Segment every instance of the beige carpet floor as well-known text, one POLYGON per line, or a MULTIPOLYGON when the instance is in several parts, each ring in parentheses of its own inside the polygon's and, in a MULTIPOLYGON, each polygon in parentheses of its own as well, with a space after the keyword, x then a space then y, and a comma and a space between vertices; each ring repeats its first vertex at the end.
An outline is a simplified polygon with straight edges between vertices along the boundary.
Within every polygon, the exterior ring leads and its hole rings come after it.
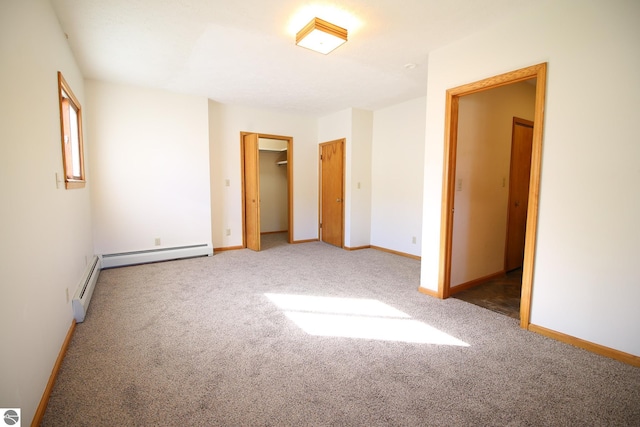
POLYGON ((372 249, 348 252, 319 242, 292 245, 282 244, 275 235, 260 254, 246 250, 222 252, 210 257, 112 269, 102 271, 85 322, 78 325, 51 396, 43 426, 557 426, 638 426, 640 422, 640 369, 520 329, 516 320, 456 299, 438 300, 418 293, 420 262, 372 249))

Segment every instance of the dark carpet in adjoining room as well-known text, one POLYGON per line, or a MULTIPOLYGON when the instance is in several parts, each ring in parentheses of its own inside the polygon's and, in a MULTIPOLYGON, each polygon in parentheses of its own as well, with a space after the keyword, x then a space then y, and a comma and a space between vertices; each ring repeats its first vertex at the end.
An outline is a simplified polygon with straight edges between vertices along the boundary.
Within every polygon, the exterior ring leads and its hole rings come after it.
POLYGON ((453 297, 490 310, 516 319, 520 319, 520 306, 522 283, 522 269, 516 269, 505 274, 487 281, 476 286, 454 294, 453 297))

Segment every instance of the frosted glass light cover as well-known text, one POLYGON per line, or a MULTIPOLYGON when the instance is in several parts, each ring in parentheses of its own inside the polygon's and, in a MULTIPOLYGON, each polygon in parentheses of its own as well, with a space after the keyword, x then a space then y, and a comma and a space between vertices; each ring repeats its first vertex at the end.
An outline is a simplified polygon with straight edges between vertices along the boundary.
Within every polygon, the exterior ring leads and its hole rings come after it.
POLYGON ((297 45, 319 52, 323 54, 327 54, 346 42, 346 40, 340 38, 316 29, 314 29, 303 39, 297 45))
POLYGON ((296 39, 296 45, 307 48, 323 54, 327 54, 335 49, 347 41, 347 30, 325 21, 315 18, 298 33, 296 39))

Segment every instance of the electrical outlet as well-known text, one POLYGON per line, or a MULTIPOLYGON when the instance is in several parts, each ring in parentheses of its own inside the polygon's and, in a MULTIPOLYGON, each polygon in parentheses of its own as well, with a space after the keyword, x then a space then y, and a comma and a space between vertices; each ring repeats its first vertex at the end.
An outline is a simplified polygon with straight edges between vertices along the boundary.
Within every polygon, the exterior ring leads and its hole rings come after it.
POLYGON ((460 177, 457 181, 456 187, 456 191, 462 191, 462 186, 463 182, 461 178, 460 177))
POLYGON ((161 238, 157 237, 159 238, 155 238, 155 246, 160 246, 161 244, 161 238))
POLYGON ((230 236, 231 234, 231 230, 227 228, 226 231, 226 236, 230 236))
POLYGON ((416 244, 417 240, 415 236, 413 236, 412 239, 412 244, 416 244))
POLYGON ((69 294, 69 290, 70 289, 66 288, 66 302, 68 303, 70 299, 69 294))
POLYGON ((225 179, 225 186, 228 187, 230 186, 230 181, 229 179, 225 179))

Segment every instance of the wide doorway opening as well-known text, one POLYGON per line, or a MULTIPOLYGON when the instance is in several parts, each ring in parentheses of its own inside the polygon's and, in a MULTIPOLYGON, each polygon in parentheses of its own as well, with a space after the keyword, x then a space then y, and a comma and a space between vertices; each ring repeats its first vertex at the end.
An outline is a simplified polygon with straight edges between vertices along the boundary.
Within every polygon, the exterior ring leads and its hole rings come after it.
POLYGON ((515 276, 520 285, 517 315, 523 328, 528 328, 530 317, 540 175, 544 102, 546 83, 546 64, 540 64, 447 90, 445 124, 445 149, 440 264, 439 297, 444 298, 494 280, 505 280, 508 272, 515 276), (489 126, 492 118, 485 115, 486 109, 479 106, 472 107, 469 112, 466 104, 475 102, 473 95, 486 98, 494 88, 503 92, 516 86, 526 92, 528 86, 532 93, 533 107, 527 114, 530 134, 529 158, 526 172, 519 172, 527 186, 519 200, 508 191, 516 186, 513 176, 511 155, 516 119, 515 110, 502 112, 502 131, 508 133, 507 137, 497 138, 491 136, 478 140, 477 133, 489 126), (509 257, 507 252, 509 236, 513 239, 513 227, 508 220, 515 215, 509 208, 515 204, 521 214, 521 248, 519 254, 512 255, 511 259, 520 257, 520 263, 508 264, 509 257), (498 145, 496 139, 503 140, 498 145))
POLYGON ((454 297, 519 320, 526 224, 528 193, 530 178, 533 121, 535 102, 535 78, 466 96, 460 99, 456 169, 456 184, 452 252, 451 282, 450 293, 454 297))

